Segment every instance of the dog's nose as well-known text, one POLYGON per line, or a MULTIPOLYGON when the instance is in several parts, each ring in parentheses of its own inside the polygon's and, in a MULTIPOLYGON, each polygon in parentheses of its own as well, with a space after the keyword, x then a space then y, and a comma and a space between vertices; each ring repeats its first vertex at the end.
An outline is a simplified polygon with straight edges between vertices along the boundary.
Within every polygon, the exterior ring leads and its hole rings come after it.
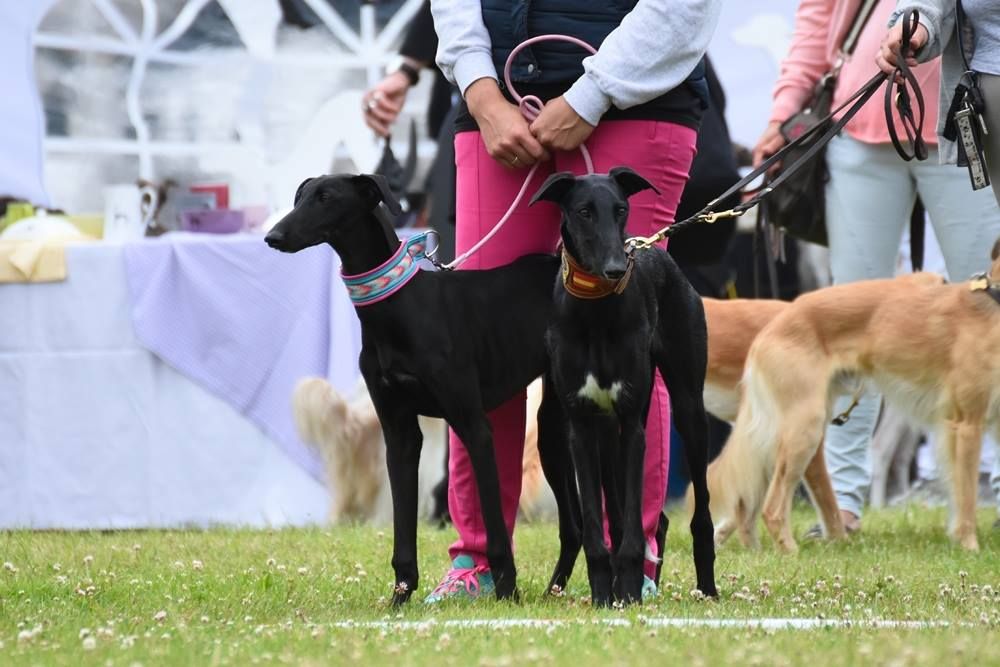
POLYGON ((284 233, 276 230, 272 230, 265 236, 265 241, 270 247, 275 248, 279 247, 285 239, 284 233))
POLYGON ((617 280, 623 277, 626 271, 626 268, 624 264, 619 265, 615 264, 607 267, 603 272, 605 278, 612 280, 617 280))

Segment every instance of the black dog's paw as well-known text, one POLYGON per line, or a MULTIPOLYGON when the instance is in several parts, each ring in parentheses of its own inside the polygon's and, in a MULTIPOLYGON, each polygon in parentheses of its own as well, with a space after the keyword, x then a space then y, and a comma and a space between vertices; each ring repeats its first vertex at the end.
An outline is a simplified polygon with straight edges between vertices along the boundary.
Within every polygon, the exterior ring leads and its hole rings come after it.
POLYGON ((511 600, 515 602, 519 602, 519 595, 516 586, 516 574, 507 574, 505 575, 496 576, 495 581, 495 591, 497 599, 504 600, 511 600))
POLYGON ((713 584, 699 587, 698 589, 704 597, 713 599, 717 600, 719 598, 719 594, 717 589, 714 583, 713 584))
POLYGON ((404 582, 399 582, 395 585, 391 603, 393 607, 398 607, 406 603, 412 595, 414 589, 407 582, 403 581, 404 582))
POLYGON ((642 600, 643 573, 641 567, 637 573, 634 572, 624 573, 617 577, 615 581, 615 597, 617 601, 625 605, 640 604, 642 600))
POLYGON ((612 596, 610 590, 602 591, 592 591, 591 598, 591 605, 596 608, 610 608, 612 605, 612 596))

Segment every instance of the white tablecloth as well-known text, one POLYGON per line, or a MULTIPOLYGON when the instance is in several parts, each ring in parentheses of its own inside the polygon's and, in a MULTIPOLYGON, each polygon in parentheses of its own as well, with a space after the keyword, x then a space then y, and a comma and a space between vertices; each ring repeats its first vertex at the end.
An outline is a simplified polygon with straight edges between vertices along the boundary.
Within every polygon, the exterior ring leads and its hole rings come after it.
POLYGON ((0 286, 0 528, 118 528, 224 524, 263 526, 323 521, 329 504, 324 487, 235 409, 178 373, 140 346, 134 335, 121 245, 94 244, 69 247, 67 254, 69 280, 60 283, 0 286))

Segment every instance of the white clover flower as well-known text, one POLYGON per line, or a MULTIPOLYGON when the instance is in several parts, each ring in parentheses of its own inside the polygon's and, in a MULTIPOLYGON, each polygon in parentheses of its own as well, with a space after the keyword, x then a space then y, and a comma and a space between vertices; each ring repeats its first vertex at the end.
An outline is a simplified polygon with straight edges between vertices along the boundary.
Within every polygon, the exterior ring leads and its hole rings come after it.
POLYGON ((92 636, 88 636, 83 639, 82 644, 82 648, 87 651, 96 649, 97 645, 96 638, 92 636))
POLYGON ((167 612, 164 610, 160 610, 154 614, 153 619, 158 622, 164 621, 167 617, 167 612))

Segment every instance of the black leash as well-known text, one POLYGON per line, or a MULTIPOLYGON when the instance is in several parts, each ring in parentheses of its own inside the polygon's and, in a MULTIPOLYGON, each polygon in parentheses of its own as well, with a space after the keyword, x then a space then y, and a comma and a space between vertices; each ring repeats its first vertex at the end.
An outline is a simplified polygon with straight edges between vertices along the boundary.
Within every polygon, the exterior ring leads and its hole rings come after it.
POLYGON ((901 50, 892 83, 885 88, 884 109, 890 138, 896 151, 905 162, 914 159, 921 161, 928 159, 928 151, 922 137, 925 109, 924 100, 917 81, 905 60, 912 36, 918 25, 919 14, 915 9, 903 16, 901 50), (899 140, 892 112, 893 101, 899 113, 909 143, 913 149, 912 153, 908 153, 899 140), (913 89, 919 113, 919 117, 914 117, 907 84, 913 89), (893 97, 893 87, 898 90, 893 97))
POLYGON ((840 132, 843 128, 871 98, 882 84, 887 81, 885 102, 890 137, 898 154, 906 161, 927 159, 927 149, 922 136, 924 113, 924 101, 918 82, 905 61, 909 51, 909 40, 920 16, 916 10, 911 10, 904 16, 903 40, 896 70, 891 76, 883 72, 879 72, 823 119, 770 157, 696 214, 662 229, 651 237, 635 237, 630 240, 634 248, 644 248, 675 235, 691 225, 701 223, 712 223, 719 219, 740 216, 766 199, 771 192, 777 188, 818 154, 829 141, 840 132), (790 151, 814 139, 815 143, 796 161, 788 165, 773 181, 755 191, 753 196, 728 210, 720 212, 712 210, 722 201, 742 190, 764 174, 790 151), (893 98, 903 123, 908 142, 912 147, 912 152, 907 152, 899 140, 891 110, 893 98), (911 94, 907 87, 912 88, 912 95, 916 100, 919 118, 914 118, 911 94), (827 128, 827 123, 846 108, 845 113, 827 128), (825 129, 819 139, 814 137, 825 129))

